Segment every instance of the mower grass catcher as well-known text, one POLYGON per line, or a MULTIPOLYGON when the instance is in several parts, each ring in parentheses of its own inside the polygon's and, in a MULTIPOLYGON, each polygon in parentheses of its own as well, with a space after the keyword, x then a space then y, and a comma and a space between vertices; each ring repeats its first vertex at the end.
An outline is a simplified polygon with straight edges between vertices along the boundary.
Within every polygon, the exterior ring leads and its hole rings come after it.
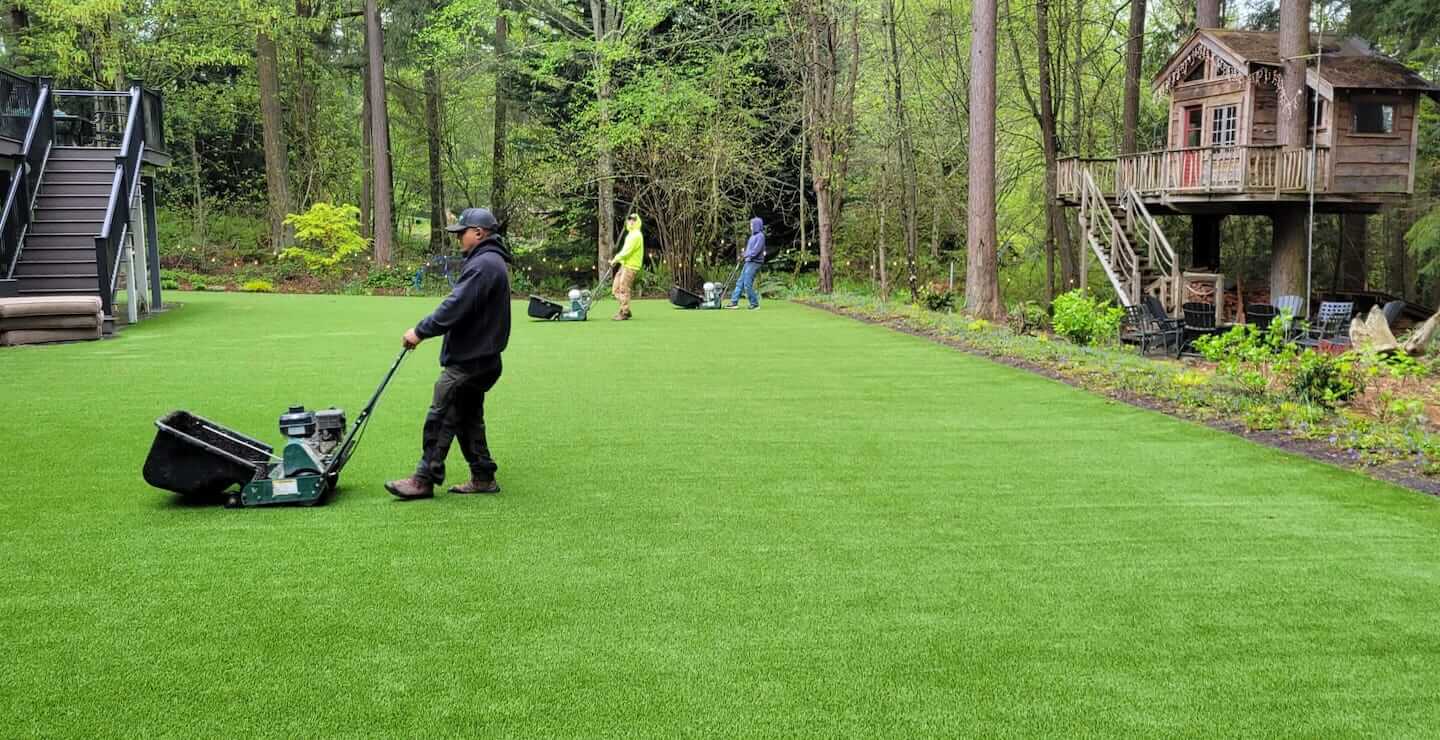
POLYGON ((278 457, 271 446, 183 410, 173 411, 155 422, 158 431, 142 470, 148 484, 189 497, 213 497, 229 491, 224 504, 229 507, 293 504, 312 506, 323 501, 338 485, 339 474, 352 455, 382 393, 409 350, 402 351, 346 435, 344 410, 334 408, 312 411, 293 405, 279 419, 279 430, 286 440, 278 457))
POLYGON ((737 265, 724 283, 707 282, 703 284, 704 295, 698 295, 676 284, 670 293, 670 302, 678 308, 686 309, 714 310, 723 308, 723 301, 729 287, 735 279, 739 266, 737 265))

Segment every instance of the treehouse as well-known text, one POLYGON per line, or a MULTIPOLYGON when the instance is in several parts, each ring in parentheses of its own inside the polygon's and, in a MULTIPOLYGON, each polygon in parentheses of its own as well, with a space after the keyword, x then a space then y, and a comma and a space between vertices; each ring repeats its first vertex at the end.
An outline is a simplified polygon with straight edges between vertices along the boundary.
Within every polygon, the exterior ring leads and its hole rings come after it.
MULTIPOLYGON (((1153 81, 1154 93, 1168 97, 1168 123, 1164 150, 1101 158, 1064 157, 1057 165, 1057 195, 1062 204, 1079 209, 1085 237, 1124 303, 1131 306, 1147 292, 1160 296, 1170 310, 1177 310, 1186 276, 1177 267, 1175 253, 1151 216, 1191 216, 1196 267, 1213 270, 1219 263, 1219 217, 1230 215, 1269 215, 1286 206, 1307 206, 1313 196, 1316 213, 1374 213, 1384 204, 1406 198, 1414 192, 1420 106, 1424 95, 1440 101, 1440 89, 1398 62, 1377 53, 1360 39, 1326 41, 1322 53, 1307 60, 1306 100, 1281 101, 1282 64, 1277 33, 1220 29, 1199 29, 1177 50, 1153 81), (1308 122, 1305 146, 1280 146, 1276 137, 1282 106, 1301 104, 1308 122)), ((1223 288, 1223 279, 1212 271, 1187 275, 1223 288)))

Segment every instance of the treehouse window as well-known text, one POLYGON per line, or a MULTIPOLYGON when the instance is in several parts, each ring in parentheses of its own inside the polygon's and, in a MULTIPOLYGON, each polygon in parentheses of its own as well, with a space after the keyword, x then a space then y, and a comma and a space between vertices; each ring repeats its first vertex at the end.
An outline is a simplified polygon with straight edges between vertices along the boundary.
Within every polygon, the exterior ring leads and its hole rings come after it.
POLYGON ((1191 71, 1184 77, 1184 82, 1196 82, 1204 80, 1206 76, 1206 64, 1202 59, 1196 63, 1191 71))
POLYGON ((1216 107, 1212 109, 1211 134, 1211 146, 1229 147, 1237 144, 1238 118, 1238 106, 1234 105, 1216 107))
POLYGON ((1354 108, 1353 131, 1359 134, 1392 134, 1394 130, 1394 116, 1395 106, 1387 103, 1361 102, 1357 101, 1354 108))

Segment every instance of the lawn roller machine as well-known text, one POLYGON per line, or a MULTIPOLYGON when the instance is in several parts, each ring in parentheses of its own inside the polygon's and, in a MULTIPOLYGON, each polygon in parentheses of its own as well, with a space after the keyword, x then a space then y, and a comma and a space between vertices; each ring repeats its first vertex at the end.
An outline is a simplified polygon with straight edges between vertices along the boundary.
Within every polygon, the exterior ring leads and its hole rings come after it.
POLYGON ((702 287, 704 292, 703 296, 687 290, 677 284, 672 289, 670 296, 670 302, 678 308, 687 309, 714 310, 722 308, 726 293, 734 281, 740 268, 740 263, 734 267, 724 283, 705 282, 702 287))
POLYGON ((340 472, 354 453, 382 393, 409 351, 402 350, 347 433, 344 410, 333 408, 312 411, 300 406, 291 406, 279 418, 279 429, 286 441, 278 457, 269 445, 182 410, 173 411, 156 421, 157 433, 143 468, 144 479, 152 486, 190 497, 211 497, 225 494, 225 505, 231 508, 288 504, 311 506, 322 502, 337 486, 340 472))
POLYGON ((533 294, 529 295, 528 315, 533 318, 546 321, 586 321, 590 310, 606 282, 612 277, 613 266, 603 274, 593 289, 572 288, 567 295, 571 305, 568 310, 562 305, 533 294))

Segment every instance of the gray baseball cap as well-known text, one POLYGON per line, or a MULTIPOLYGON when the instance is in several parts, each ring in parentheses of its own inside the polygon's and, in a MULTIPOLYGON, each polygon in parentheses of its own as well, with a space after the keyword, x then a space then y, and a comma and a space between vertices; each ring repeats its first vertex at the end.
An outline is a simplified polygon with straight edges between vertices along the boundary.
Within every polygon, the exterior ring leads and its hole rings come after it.
POLYGON ((493 233, 498 229, 498 221, 489 209, 481 208, 467 208, 460 215, 456 223, 447 226, 446 230, 452 233, 459 233, 471 228, 482 228, 493 233))

